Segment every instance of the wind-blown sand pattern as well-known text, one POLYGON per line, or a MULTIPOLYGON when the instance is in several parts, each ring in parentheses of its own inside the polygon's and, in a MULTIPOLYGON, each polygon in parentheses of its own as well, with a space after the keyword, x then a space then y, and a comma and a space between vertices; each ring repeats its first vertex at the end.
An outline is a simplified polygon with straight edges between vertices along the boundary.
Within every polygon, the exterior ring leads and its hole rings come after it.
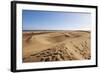
POLYGON ((23 47, 23 57, 22 55, 23 61, 24 63, 31 62, 40 62, 55 61, 62 61, 77 60, 87 60, 91 59, 91 54, 90 50, 91 52, 90 41, 91 43, 90 39, 91 39, 90 35, 90 31, 56 31, 52 32, 54 31, 47 32, 43 31, 45 32, 38 32, 40 31, 36 32, 37 31, 30 32, 28 31, 26 32, 27 31, 23 32, 23 41, 22 39, 23 47))

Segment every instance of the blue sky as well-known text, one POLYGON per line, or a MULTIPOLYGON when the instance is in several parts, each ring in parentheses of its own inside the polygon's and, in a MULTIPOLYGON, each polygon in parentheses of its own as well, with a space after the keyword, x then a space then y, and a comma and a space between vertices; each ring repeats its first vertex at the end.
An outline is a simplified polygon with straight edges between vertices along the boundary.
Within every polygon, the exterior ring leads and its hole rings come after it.
POLYGON ((61 12, 47 11, 42 11, 28 10, 23 10, 22 14, 22 18, 23 30, 90 30, 91 22, 91 14, 89 13, 83 13, 69 12, 61 12))

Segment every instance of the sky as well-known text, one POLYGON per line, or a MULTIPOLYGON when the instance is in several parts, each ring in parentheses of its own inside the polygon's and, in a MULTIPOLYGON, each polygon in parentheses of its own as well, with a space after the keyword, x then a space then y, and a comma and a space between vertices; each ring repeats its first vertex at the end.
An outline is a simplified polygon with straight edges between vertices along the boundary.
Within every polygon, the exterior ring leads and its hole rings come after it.
POLYGON ((22 24, 23 30, 90 30, 91 26, 91 14, 89 13, 84 13, 80 12, 82 13, 74 12, 64 12, 48 11, 44 11, 28 10, 23 10, 22 13, 22 24))

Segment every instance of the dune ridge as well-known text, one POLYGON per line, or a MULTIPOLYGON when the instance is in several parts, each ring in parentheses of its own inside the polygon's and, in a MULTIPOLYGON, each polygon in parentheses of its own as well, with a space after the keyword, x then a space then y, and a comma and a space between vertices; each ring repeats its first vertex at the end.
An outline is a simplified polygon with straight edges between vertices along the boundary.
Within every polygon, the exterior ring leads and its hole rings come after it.
POLYGON ((62 32, 37 32, 39 33, 35 32, 23 32, 23 61, 24 63, 31 62, 41 62, 56 61, 60 61, 75 60, 83 60, 87 59, 87 60, 91 59, 90 38, 90 31, 81 31, 83 32, 79 31, 62 31, 64 32, 60 31, 62 32))

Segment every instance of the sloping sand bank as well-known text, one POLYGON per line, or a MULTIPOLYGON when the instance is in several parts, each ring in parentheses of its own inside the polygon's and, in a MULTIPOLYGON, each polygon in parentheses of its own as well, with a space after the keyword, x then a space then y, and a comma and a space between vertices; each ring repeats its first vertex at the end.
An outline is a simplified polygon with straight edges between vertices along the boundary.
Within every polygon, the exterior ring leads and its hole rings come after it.
POLYGON ((75 60, 82 60, 89 59, 91 58, 90 41, 90 32, 88 31, 69 31, 53 32, 37 32, 33 31, 35 32, 23 32, 23 62, 33 62, 48 61, 60 61, 75 60))

